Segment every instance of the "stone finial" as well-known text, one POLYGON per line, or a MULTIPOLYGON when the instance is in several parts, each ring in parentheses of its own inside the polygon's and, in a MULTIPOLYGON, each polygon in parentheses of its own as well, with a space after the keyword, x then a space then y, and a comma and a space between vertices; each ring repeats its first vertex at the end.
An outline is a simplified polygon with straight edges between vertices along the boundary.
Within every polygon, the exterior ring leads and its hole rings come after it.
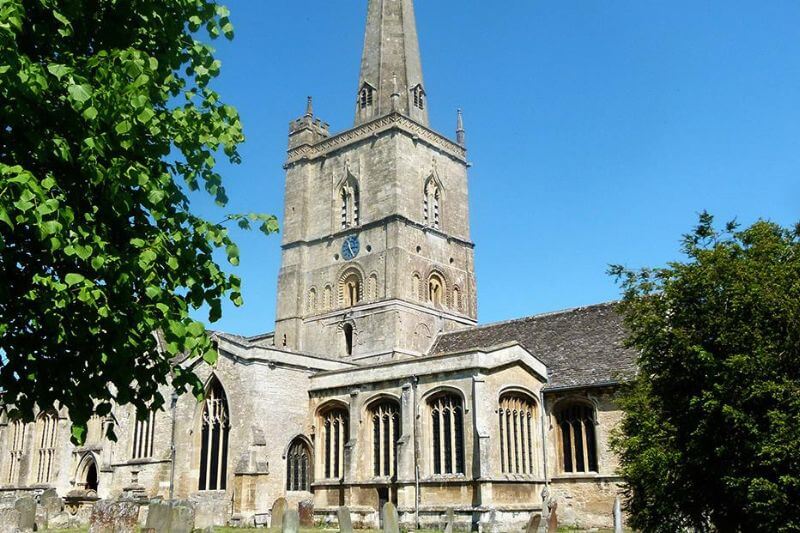
POLYGON ((457 127, 456 131, 457 139, 457 143, 461 146, 465 146, 466 134, 464 127, 463 117, 463 113, 461 109, 457 109, 457 127))
POLYGON ((307 99, 307 105, 306 112, 304 116, 309 118, 313 117, 313 100, 312 96, 308 96, 307 99))

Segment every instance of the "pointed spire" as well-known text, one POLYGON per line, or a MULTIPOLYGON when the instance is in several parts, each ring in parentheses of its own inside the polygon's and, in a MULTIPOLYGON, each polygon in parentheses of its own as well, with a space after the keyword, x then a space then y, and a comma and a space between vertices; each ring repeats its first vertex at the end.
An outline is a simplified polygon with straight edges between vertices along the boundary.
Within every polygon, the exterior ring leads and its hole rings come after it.
POLYGON ((308 96, 307 99, 307 106, 305 116, 309 118, 313 117, 313 100, 312 96, 308 96))
POLYGON ((413 0, 368 0, 367 22, 361 68, 356 118, 357 125, 387 114, 395 110, 406 115, 423 124, 428 125, 427 105, 415 18, 413 0))
POLYGON ((457 143, 463 147, 465 145, 466 137, 466 133, 464 128, 463 115, 462 110, 458 108, 457 113, 457 130, 456 128, 457 143))

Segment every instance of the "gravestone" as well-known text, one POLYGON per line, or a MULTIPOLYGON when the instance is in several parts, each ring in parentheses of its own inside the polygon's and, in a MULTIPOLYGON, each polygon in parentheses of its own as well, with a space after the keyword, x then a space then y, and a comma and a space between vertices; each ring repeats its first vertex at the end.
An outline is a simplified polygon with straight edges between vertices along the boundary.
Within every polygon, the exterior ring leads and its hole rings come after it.
POLYGON ((0 533, 15 533, 19 531, 18 526, 20 519, 20 512, 12 507, 0 508, 0 533))
POLYGON ((89 523, 89 528, 88 533, 133 533, 137 530, 138 524, 139 505, 135 502, 131 501, 115 501, 101 500, 96 503, 93 509, 89 523))
POLYGON ((300 522, 300 526, 304 528, 310 528, 314 527, 314 507, 313 500, 305 500, 300 502, 298 506, 298 510, 300 522))
POLYGON ((190 533, 194 530, 195 524, 195 508, 190 502, 184 501, 175 501, 172 505, 170 516, 170 533, 190 533))
POLYGON ((19 519, 18 526, 21 531, 33 531, 36 524, 36 502, 34 498, 30 496, 25 496, 16 500, 14 507, 19 513, 19 519))
POLYGON ((278 530, 282 528, 283 518, 288 508, 287 502, 285 498, 278 498, 274 503, 272 507, 271 514, 271 528, 278 530))
POLYGON ((388 501, 383 507, 383 533, 399 533, 399 517, 398 512, 394 504, 388 501))
POLYGON ((616 497, 613 509, 614 525, 614 529, 615 533, 623 533, 623 523, 621 503, 620 498, 616 497))
POLYGON ((339 526, 340 533, 353 533, 353 530, 350 512, 349 508, 344 506, 338 508, 337 514, 339 526))
POLYGON ((455 525, 455 521, 454 512, 453 508, 448 508, 446 514, 446 525, 444 531, 446 533, 453 533, 455 525))
POLYGON ((539 529, 542 519, 542 515, 538 513, 532 513, 526 527, 526 533, 538 533, 539 529))
POLYGON ((64 510, 64 502, 55 489, 47 489, 40 495, 40 504, 46 511, 49 518, 53 517, 60 513, 64 510))
POLYGON ((557 510, 558 505, 557 502, 553 502, 550 508, 548 520, 547 531, 549 533, 556 533, 558 529, 558 525, 557 510))
POLYGON ((297 511, 293 509, 286 509, 283 515, 281 533, 298 533, 300 525, 299 515, 297 511))
POLYGON ((157 531, 169 532, 171 516, 171 509, 169 503, 159 500, 154 500, 150 502, 147 518, 145 525, 145 529, 153 529, 157 531))

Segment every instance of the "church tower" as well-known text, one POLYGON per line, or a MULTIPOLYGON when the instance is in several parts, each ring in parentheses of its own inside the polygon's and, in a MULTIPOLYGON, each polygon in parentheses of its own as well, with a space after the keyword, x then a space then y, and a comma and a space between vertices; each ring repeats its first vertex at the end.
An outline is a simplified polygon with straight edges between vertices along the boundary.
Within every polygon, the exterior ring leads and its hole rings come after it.
POLYGON ((360 78, 356 95, 354 128, 335 135, 329 133, 328 125, 315 116, 310 98, 305 115, 290 123, 282 249, 282 264, 279 276, 275 345, 280 348, 365 364, 426 355, 438 333, 476 325, 477 310, 473 250, 469 226, 467 165, 462 116, 458 114, 456 142, 432 130, 428 124, 428 101, 424 83, 412 0, 369 0, 360 78))

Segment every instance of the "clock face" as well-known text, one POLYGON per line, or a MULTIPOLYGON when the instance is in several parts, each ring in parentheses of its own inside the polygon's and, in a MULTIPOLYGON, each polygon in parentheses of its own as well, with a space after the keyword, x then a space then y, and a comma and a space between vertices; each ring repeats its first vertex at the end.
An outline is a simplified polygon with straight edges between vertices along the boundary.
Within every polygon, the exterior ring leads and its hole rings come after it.
POLYGON ((360 249, 360 245, 359 240, 357 235, 351 235, 345 239, 342 245, 342 251, 341 249, 342 256, 345 260, 349 261, 353 259, 358 256, 360 249))

